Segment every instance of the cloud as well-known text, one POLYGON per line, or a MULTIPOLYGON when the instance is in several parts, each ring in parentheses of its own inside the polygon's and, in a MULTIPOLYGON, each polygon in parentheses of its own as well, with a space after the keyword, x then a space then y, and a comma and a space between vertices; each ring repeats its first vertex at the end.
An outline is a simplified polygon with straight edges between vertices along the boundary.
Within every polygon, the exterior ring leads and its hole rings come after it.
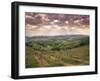
POLYGON ((50 35, 48 36, 60 35, 75 34, 89 35, 89 16, 87 15, 78 15, 74 14, 76 15, 72 14, 61 14, 45 13, 38 13, 26 12, 25 15, 25 26, 26 36, 41 36, 41 35, 43 36, 48 35, 46 36, 50 35))
POLYGON ((62 35, 67 35, 76 34, 85 35, 89 35, 89 28, 85 28, 83 29, 84 28, 71 27, 65 26, 61 27, 57 25, 52 25, 54 26, 49 25, 39 26, 41 27, 37 26, 31 26, 30 24, 30 27, 25 27, 27 28, 26 31, 26 36, 32 37, 33 36, 49 36, 62 35))

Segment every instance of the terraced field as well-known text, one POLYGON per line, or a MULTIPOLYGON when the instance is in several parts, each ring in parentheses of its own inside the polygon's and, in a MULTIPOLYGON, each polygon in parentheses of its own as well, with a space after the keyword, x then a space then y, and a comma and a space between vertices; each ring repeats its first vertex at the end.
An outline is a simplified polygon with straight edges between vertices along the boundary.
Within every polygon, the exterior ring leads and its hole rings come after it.
POLYGON ((48 67, 63 66, 72 66, 85 65, 89 65, 89 39, 88 37, 84 37, 84 38, 72 40, 51 40, 47 41, 49 40, 45 41, 35 41, 27 42, 26 45, 26 56, 25 60, 26 64, 26 68, 44 67, 48 67))

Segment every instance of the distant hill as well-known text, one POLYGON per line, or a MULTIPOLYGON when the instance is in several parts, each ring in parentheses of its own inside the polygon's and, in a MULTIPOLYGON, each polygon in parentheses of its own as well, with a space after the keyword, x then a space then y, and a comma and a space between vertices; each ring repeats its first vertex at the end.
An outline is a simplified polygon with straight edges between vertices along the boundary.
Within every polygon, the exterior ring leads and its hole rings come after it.
POLYGON ((58 36, 37 36, 29 37, 25 37, 25 41, 27 42, 34 41, 42 41, 55 40, 67 40, 80 39, 84 37, 89 37, 86 35, 62 35, 58 36))

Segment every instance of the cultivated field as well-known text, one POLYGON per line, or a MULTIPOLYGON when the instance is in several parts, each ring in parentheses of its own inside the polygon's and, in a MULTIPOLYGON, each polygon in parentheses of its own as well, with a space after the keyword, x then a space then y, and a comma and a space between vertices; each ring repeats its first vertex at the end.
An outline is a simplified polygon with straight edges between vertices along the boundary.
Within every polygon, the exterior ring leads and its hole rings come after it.
POLYGON ((54 38, 46 37, 41 37, 33 38, 35 37, 28 39, 28 41, 26 43, 26 55, 25 59, 26 65, 25 64, 26 68, 44 67, 48 67, 63 66, 72 66, 85 65, 89 65, 89 37, 87 36, 79 36, 81 37, 70 36, 72 37, 68 36, 70 37, 65 38, 67 37, 52 37, 54 38), (41 39, 42 38, 44 39, 41 39), (32 41, 29 41, 30 40, 32 41))

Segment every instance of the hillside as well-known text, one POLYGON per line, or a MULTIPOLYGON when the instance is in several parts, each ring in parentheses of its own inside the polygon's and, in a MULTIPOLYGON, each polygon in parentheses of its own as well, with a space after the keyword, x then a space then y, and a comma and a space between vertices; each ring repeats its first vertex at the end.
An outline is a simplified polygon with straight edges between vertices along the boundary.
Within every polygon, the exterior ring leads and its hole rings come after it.
POLYGON ((87 36, 72 35, 70 36, 56 36, 50 37, 52 36, 47 37, 49 36, 41 37, 42 36, 38 37, 34 37, 28 38, 28 41, 26 43, 26 58, 25 60, 26 64, 26 68, 44 67, 48 67, 63 66, 68 66, 85 65, 89 65, 89 37, 87 36))
POLYGON ((26 42, 35 41, 42 41, 55 40, 67 40, 80 39, 85 37, 89 37, 86 35, 61 35, 59 36, 37 36, 29 37, 25 37, 26 42))

